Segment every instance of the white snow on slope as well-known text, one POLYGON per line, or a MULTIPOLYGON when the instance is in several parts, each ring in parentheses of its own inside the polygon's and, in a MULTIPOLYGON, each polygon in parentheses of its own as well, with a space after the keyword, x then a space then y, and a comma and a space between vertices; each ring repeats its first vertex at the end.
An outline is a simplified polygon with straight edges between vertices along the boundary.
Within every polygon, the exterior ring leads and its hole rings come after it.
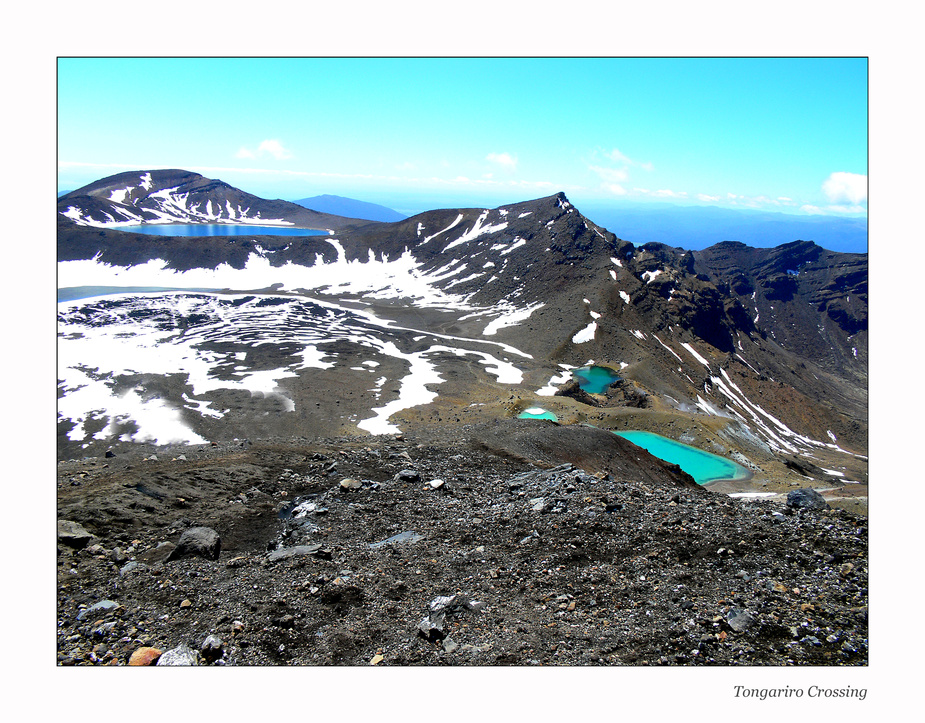
POLYGON ((502 230, 507 227, 508 222, 506 221, 493 225, 482 226, 490 211, 484 210, 479 216, 471 229, 449 244, 443 250, 444 253, 449 250, 463 244, 473 240, 483 235, 496 232, 502 230))
POLYGON ((75 423, 68 436, 75 441, 88 441, 89 429, 101 429, 93 438, 101 439, 134 427, 122 437, 136 441, 199 443, 205 441, 182 421, 190 415, 224 416, 227 410, 213 408, 208 394, 216 390, 244 391, 266 399, 275 399, 284 412, 295 411, 295 402, 279 383, 314 368, 327 369, 338 363, 338 352, 322 351, 318 345, 339 341, 405 360, 410 370, 401 377, 399 398, 376 410, 378 423, 368 422, 364 430, 392 428, 386 420, 397 411, 429 401, 435 394, 426 385, 441 381, 437 372, 441 358, 451 355, 472 357, 502 384, 521 384, 523 371, 502 356, 471 347, 481 345, 526 359, 530 356, 504 343, 432 333, 415 336, 417 342, 429 337, 437 342, 422 350, 404 354, 391 339, 416 330, 398 326, 362 310, 349 309, 333 303, 290 296, 237 294, 225 295, 153 292, 145 294, 122 294, 59 303, 59 416, 75 423), (173 401, 159 398, 131 379, 137 375, 180 376, 186 389, 173 401), (248 349, 272 344, 288 349, 284 364, 277 369, 251 368, 248 349), (222 351, 214 351, 213 342, 220 342, 222 351))
POLYGON ((666 344, 656 335, 653 332, 653 336, 660 344, 677 358, 679 362, 683 362, 682 358, 672 349, 666 344))
POLYGON ((530 317, 533 313, 545 305, 542 303, 537 303, 520 309, 516 309, 502 314, 493 320, 486 326, 482 332, 483 336, 490 336, 494 335, 501 329, 518 324, 530 317))
MULTIPOLYGON (((432 235, 426 237, 421 243, 422 245, 427 243, 436 237, 450 230, 460 223, 465 215, 459 213, 455 220, 448 225, 448 226, 432 235)), ((423 231, 423 226, 419 223, 419 234, 422 229, 423 231)))
POLYGON ((232 208, 228 200, 223 208, 213 209, 212 202, 209 198, 203 210, 201 203, 189 206, 189 193, 180 193, 177 187, 164 189, 148 194, 143 210, 156 215, 155 219, 145 219, 141 214, 142 208, 130 199, 131 192, 139 187, 149 192, 153 185, 151 177, 149 173, 139 176, 139 186, 129 186, 111 191, 109 200, 116 205, 111 210, 122 218, 116 218, 106 212, 107 220, 101 222, 74 204, 61 213, 79 225, 103 228, 117 228, 134 226, 143 223, 188 223, 203 222, 264 225, 294 226, 292 222, 271 218, 261 218, 259 212, 253 215, 249 214, 250 209, 232 208))
POLYGON ((592 321, 591 323, 572 337, 572 343, 577 344, 585 343, 593 340, 597 329, 597 321, 592 321))
POLYGON ((681 345, 699 362, 705 366, 709 369, 709 362, 693 348, 691 344, 686 342, 682 342, 681 345))

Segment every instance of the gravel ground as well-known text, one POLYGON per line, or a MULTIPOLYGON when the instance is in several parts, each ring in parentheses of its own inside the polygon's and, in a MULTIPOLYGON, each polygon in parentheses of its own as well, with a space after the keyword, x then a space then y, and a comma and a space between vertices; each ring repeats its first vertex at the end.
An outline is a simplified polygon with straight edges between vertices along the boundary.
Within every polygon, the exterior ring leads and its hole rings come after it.
POLYGON ((232 666, 717 666, 865 666, 868 660, 867 519, 839 509, 804 509, 756 499, 736 499, 695 486, 687 476, 606 432, 512 419, 503 424, 462 430, 458 442, 397 436, 149 450, 118 449, 115 455, 58 463, 57 665, 126 665, 137 650, 151 647, 148 660, 232 666), (220 543, 190 544, 188 529, 208 528, 220 543))

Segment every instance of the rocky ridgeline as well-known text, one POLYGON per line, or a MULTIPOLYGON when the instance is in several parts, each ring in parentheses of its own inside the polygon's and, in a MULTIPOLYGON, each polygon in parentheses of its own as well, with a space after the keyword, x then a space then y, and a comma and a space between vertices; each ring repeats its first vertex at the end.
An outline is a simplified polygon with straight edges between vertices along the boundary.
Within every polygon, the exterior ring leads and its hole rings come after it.
POLYGON ((392 437, 317 444, 310 451, 296 446, 210 452, 208 457, 163 462, 110 459, 108 468, 87 461, 59 464, 58 657, 59 665, 501 665, 803 665, 864 665, 867 661, 867 519, 829 508, 810 491, 790 495, 787 505, 731 498, 664 480, 640 481, 570 462, 537 466, 463 443, 423 444, 392 437), (139 482, 169 476, 160 501, 138 490, 139 482), (87 469, 78 487, 71 483, 80 467, 87 469))

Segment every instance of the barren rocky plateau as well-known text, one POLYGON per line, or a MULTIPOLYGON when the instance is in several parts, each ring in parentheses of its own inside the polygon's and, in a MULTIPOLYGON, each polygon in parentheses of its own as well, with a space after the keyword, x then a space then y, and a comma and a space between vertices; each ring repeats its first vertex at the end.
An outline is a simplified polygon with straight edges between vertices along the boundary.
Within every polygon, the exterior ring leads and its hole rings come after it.
POLYGON ((506 419, 435 433, 342 438, 241 440, 193 447, 116 446, 106 455, 57 462, 57 665, 366 666, 866 666, 868 659, 867 519, 793 489, 786 502, 730 497, 697 485, 683 472, 604 430, 535 420, 506 419))

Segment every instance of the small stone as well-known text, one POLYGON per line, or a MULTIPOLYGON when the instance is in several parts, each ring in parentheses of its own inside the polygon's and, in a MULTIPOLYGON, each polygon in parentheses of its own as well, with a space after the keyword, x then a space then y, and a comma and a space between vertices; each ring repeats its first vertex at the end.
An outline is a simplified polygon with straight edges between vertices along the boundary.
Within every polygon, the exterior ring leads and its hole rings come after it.
POLYGON ((188 599, 184 599, 180 604, 180 608, 188 608, 192 606, 192 602, 188 599))
POLYGON ((124 576, 136 572, 141 572, 150 568, 143 563, 136 561, 130 561, 123 566, 119 571, 120 576, 124 576))
POLYGON ((162 654, 161 650, 157 648, 144 646, 137 649, 131 654, 128 663, 129 666, 143 666, 154 665, 158 660, 162 654))
POLYGON ((381 654, 377 654, 370 660, 370 665, 376 665, 384 660, 384 656, 381 654))
POLYGON ((209 635, 203 642, 200 648, 200 653, 207 662, 211 663, 222 657, 223 653, 223 643, 220 638, 214 635, 209 635))
POLYGON ((82 620, 84 617, 93 613, 98 613, 105 610, 106 612, 114 610, 120 607, 120 605, 114 601, 110 600, 104 600, 82 610, 77 616, 77 620, 82 620))
POLYGON ((436 489, 440 489, 445 485, 445 481, 441 479, 435 479, 428 483, 431 488, 436 489))
POLYGON ((362 483, 360 480, 348 478, 341 480, 339 487, 343 490, 354 490, 362 488, 362 483))
POLYGON ((840 577, 847 577, 853 573, 854 569, 854 564, 847 562, 842 564, 839 570, 840 577))
POLYGON ((756 621, 754 617, 748 611, 736 608, 732 608, 727 615, 726 621, 735 632, 743 632, 753 625, 756 621))

